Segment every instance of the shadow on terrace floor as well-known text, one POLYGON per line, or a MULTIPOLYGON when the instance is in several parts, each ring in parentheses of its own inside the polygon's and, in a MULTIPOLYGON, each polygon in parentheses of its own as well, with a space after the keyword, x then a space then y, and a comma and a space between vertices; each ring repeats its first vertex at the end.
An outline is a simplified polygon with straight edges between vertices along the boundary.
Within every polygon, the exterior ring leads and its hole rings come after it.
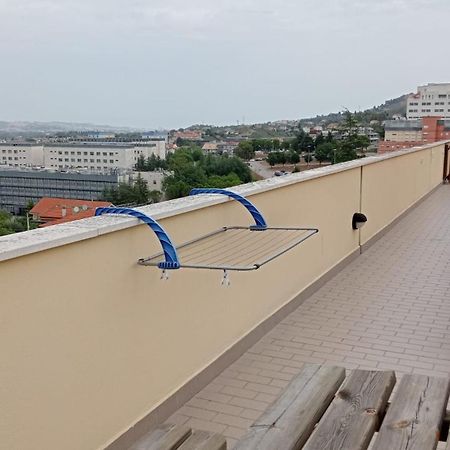
POLYGON ((226 436, 231 448, 256 418, 267 408, 305 363, 314 363, 340 365, 347 368, 394 369, 398 375, 409 373, 448 376, 450 372, 450 186, 442 186, 398 223, 382 238, 313 295, 193 398, 169 418, 168 422, 188 424, 195 428, 220 432, 226 436))

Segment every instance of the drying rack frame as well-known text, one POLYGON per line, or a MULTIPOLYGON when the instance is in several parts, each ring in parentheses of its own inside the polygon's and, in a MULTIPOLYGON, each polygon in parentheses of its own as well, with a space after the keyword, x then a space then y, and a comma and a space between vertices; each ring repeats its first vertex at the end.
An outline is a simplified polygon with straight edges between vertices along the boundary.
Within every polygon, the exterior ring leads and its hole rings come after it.
POLYGON ((226 189, 204 188, 196 188, 191 190, 189 195, 216 194, 225 195, 235 200, 243 205, 251 215, 255 223, 247 227, 241 226, 226 226, 177 246, 174 245, 170 237, 163 227, 154 219, 141 212, 131 208, 109 207, 96 208, 95 216, 106 214, 128 215, 137 218, 147 224, 156 235, 162 247, 162 252, 156 254, 146 258, 139 258, 138 265, 158 267, 163 270, 163 276, 169 270, 184 268, 199 269, 223 270, 225 280, 227 271, 248 271, 255 270, 287 252, 318 232, 318 228, 276 227, 269 227, 261 212, 246 198, 241 195, 226 189), (248 231, 250 236, 255 236, 261 233, 275 233, 283 231, 295 235, 285 245, 278 248, 258 261, 245 264, 214 263, 208 264, 183 261, 179 254, 201 242, 206 242, 213 239, 222 233, 242 232, 248 231))

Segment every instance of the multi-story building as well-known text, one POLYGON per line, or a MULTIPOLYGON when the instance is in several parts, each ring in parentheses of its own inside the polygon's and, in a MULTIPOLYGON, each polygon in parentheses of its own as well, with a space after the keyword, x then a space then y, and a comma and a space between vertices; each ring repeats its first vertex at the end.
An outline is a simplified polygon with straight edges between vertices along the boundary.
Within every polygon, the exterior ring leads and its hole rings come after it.
POLYGON ((35 203, 43 197, 55 197, 71 199, 96 200, 100 198, 105 188, 109 187, 116 186, 119 180, 118 175, 54 172, 46 170, 35 170, 27 169, 17 170, 9 168, 0 169, 0 208, 16 214, 23 212, 30 200, 35 203))
POLYGON ((116 171, 133 169, 140 155, 147 158, 154 154, 162 159, 166 158, 166 143, 164 138, 140 143, 88 142, 66 143, 48 143, 41 145, 0 143, 0 166, 8 166, 16 168, 33 167, 43 167, 56 170, 82 169, 94 173, 111 173, 116 171))
POLYGON ((423 117, 422 119, 410 120, 396 120, 386 121, 385 126, 385 140, 379 142, 378 151, 380 153, 409 148, 416 146, 440 141, 450 139, 450 120, 443 119, 439 117, 423 117))
POLYGON ((362 136, 366 136, 369 140, 369 149, 376 149, 378 145, 380 138, 379 134, 371 127, 359 127, 358 130, 358 134, 362 136))
POLYGON ((429 116, 441 116, 439 117, 450 119, 450 83, 430 83, 423 86, 419 86, 416 94, 412 94, 408 97, 406 115, 407 119, 418 119, 429 116))
POLYGON ((15 143, 0 143, 0 166, 7 166, 19 168, 24 167, 35 167, 44 166, 44 157, 43 146, 34 144, 24 143, 17 144, 15 143))

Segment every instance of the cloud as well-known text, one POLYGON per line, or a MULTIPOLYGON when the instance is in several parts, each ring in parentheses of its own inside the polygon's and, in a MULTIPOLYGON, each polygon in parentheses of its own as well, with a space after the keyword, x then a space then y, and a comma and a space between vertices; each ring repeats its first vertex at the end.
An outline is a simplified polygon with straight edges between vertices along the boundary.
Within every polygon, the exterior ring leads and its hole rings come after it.
POLYGON ((70 120, 110 122, 144 126, 148 123, 170 126, 195 122, 230 122, 245 115, 248 120, 276 119, 337 110, 343 105, 353 108, 372 105, 415 88, 420 83, 448 78, 450 63, 444 57, 450 13, 449 0, 240 0, 0 0, 0 56, 13 70, 0 71, 0 86, 8 86, 0 94, 3 110, 16 118, 70 120), (420 33, 414 31, 419 25, 420 33))
POLYGON ((181 37, 189 39, 219 39, 230 40, 241 37, 251 38, 256 37, 263 38, 270 32, 304 33, 314 31, 319 32, 325 29, 342 30, 349 26, 356 19, 371 23, 381 20, 397 19, 401 14, 416 15, 422 10, 432 10, 436 13, 441 9, 448 9, 447 0, 331 0, 320 2, 313 0, 230 0, 223 1, 203 0, 116 0, 0 0, 0 11, 4 26, 0 32, 4 38, 10 37, 14 27, 20 26, 21 31, 30 38, 48 40, 57 35, 78 35, 81 40, 86 33, 89 37, 94 34, 105 35, 123 33, 130 39, 133 33, 138 36, 147 35, 158 35, 164 37, 181 37))

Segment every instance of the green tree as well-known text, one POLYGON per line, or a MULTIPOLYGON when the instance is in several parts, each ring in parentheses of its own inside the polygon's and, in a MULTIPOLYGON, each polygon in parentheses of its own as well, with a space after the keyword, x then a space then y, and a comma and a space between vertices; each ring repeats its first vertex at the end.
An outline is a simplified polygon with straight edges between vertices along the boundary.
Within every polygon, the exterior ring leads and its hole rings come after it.
POLYGON ((355 159, 357 159, 357 154, 355 149, 351 142, 348 140, 344 140, 340 142, 336 151, 335 160, 334 162, 338 163, 348 161, 355 159))
POLYGON ((234 154, 238 157, 242 159, 247 160, 254 158, 255 152, 255 150, 252 143, 248 141, 242 141, 234 151, 234 154))
POLYGON ((208 176, 207 187, 216 188, 220 188, 222 189, 228 187, 235 186, 241 184, 241 181, 237 175, 233 173, 226 175, 213 175, 209 177, 208 176))
POLYGON ((322 133, 319 133, 316 137, 314 141, 314 144, 316 148, 320 145, 325 142, 325 138, 322 133))
POLYGON ((139 174, 132 187, 134 196, 134 202, 138 204, 144 204, 148 203, 150 195, 149 196, 150 193, 147 182, 142 178, 140 174, 139 174))
POLYGON ((352 114, 349 110, 345 109, 343 113, 344 119, 342 126, 341 124, 341 129, 343 132, 344 136, 352 136, 357 135, 358 129, 358 122, 354 114, 352 114))
POLYGON ((365 149, 369 146, 370 142, 367 136, 361 135, 358 134, 358 122, 355 115, 346 109, 343 113, 344 117, 344 121, 341 127, 342 135, 342 139, 338 143, 335 155, 334 162, 343 162, 352 160, 358 158, 357 152, 365 149))
POLYGON ((223 188, 251 181, 251 173, 247 165, 242 162, 238 157, 229 157, 225 155, 208 155, 198 154, 197 149, 178 149, 169 159, 169 165, 173 173, 165 178, 163 182, 163 187, 165 194, 168 199, 176 198, 188 195, 189 191, 195 187, 216 187, 223 188))
POLYGON ((146 170, 146 163, 145 158, 142 154, 138 156, 137 162, 135 166, 137 170, 142 171, 146 170))
POLYGON ((270 165, 273 166, 277 164, 284 164, 287 162, 291 162, 290 157, 290 155, 294 154, 298 156, 295 152, 290 152, 288 156, 285 152, 270 152, 268 155, 267 160, 270 165))
POLYGON ((277 162, 277 153, 279 152, 271 152, 268 154, 267 161, 270 166, 274 166, 277 162))
POLYGON ((0 209, 0 236, 6 235, 22 231, 26 231, 27 227, 26 222, 26 218, 22 216, 14 216, 6 211, 0 209))
POLYGON ((173 199, 186 196, 188 195, 192 187, 183 181, 178 179, 172 175, 170 175, 164 179, 163 184, 163 188, 167 198, 169 199, 173 199))
POLYGON ((168 165, 167 161, 162 159, 154 154, 150 156, 146 160, 143 155, 140 155, 135 166, 136 170, 141 171, 154 171, 158 169, 167 169, 168 165))
POLYGON ((328 142, 324 142, 316 147, 315 154, 315 159, 321 163, 325 161, 329 161, 333 160, 333 152, 336 148, 337 144, 336 143, 328 142))
POLYGON ((104 189, 102 196, 102 200, 109 201, 115 205, 130 205, 154 203, 160 200, 162 194, 157 191, 149 191, 148 184, 139 174, 137 180, 128 182, 129 183, 121 182, 116 186, 104 189))
POLYGON ((160 202, 162 198, 162 194, 160 191, 156 190, 150 190, 149 193, 149 199, 151 203, 156 203, 160 202))
POLYGON ((296 164, 300 162, 300 158, 299 154, 293 151, 289 151, 291 152, 288 152, 286 158, 287 162, 291 163, 292 164, 296 164))

